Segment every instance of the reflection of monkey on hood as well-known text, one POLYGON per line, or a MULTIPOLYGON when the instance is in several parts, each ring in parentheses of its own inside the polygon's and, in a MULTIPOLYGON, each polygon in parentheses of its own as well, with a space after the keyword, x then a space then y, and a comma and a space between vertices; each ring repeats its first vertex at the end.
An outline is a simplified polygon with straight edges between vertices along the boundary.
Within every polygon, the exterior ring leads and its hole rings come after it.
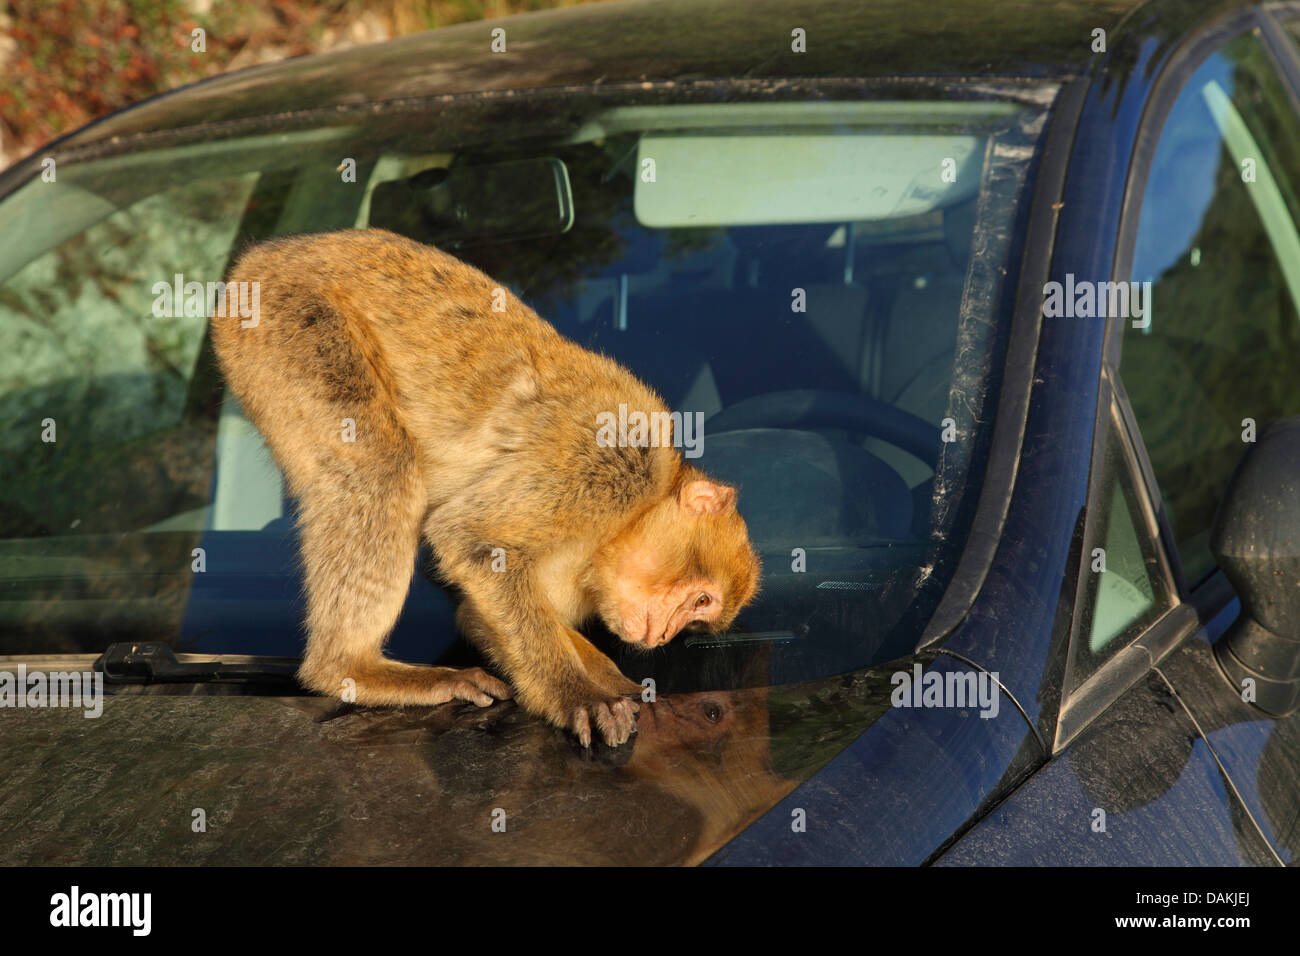
POLYGON ((369 785, 350 789, 350 803, 338 810, 340 825, 331 862, 353 864, 394 863, 419 859, 428 864, 531 865, 692 864, 708 857, 791 791, 796 783, 773 772, 769 755, 767 689, 662 696, 642 704, 638 731, 629 747, 581 749, 551 728, 508 703, 477 711, 464 705, 436 710, 348 708, 320 725, 344 762, 360 751, 379 750, 385 758, 367 766, 369 785))

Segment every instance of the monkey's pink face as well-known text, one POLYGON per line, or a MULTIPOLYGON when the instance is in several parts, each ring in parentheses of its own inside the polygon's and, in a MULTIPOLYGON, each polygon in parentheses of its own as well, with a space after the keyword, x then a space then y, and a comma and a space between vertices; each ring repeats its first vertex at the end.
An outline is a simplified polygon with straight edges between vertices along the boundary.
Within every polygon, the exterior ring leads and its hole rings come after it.
POLYGON ((650 590, 637 586, 636 582, 618 586, 616 620, 606 620, 606 624, 625 642, 641 645, 648 649, 666 644, 683 629, 693 625, 709 627, 721 618, 723 605, 721 593, 713 582, 705 578, 678 582, 667 589, 650 590))

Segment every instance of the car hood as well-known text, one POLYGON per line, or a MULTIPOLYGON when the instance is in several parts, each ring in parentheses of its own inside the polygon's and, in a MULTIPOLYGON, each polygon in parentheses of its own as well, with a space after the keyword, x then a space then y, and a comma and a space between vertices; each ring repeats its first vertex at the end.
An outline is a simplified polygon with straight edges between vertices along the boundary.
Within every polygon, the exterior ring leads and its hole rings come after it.
MULTIPOLYGON (((687 864, 701 862, 922 862, 1009 780, 1031 733, 1019 712, 1008 705, 992 720, 952 707, 911 710, 890 705, 899 671, 923 666, 919 657, 868 670, 789 686, 663 696, 642 706, 632 746, 583 752, 567 735, 505 701, 482 710, 466 703, 432 708, 361 708, 325 698, 238 695, 239 686, 185 685, 128 686, 104 697, 97 718, 78 708, 13 708, 12 698, 0 713, 0 744, 7 756, 6 785, 0 797, 0 865, 329 864, 687 864)), ((950 669, 959 662, 927 655, 926 668, 950 669)), ((55 658, 26 663, 27 671, 60 667, 55 658)))
MULTIPOLYGON (((666 696, 643 706, 635 746, 584 753, 566 736, 505 701, 484 710, 466 704, 430 708, 359 708, 323 698, 118 693, 105 696, 101 715, 93 719, 73 708, 7 710, 0 725, 0 740, 14 762, 7 776, 0 826, 6 864, 540 864, 689 863, 701 860, 794 788, 813 767, 778 769, 773 765, 768 690, 666 696)), ((865 718, 869 697, 864 684, 850 691, 851 709, 865 718)))

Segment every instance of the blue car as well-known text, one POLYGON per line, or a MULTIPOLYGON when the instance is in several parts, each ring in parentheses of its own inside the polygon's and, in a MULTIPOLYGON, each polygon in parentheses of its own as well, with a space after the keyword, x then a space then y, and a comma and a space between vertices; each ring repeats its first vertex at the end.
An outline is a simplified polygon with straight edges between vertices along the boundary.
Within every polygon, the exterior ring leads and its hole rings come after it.
MULTIPOLYGON (((1300 856, 1300 4, 1171 1, 994 5, 795 0, 757 17, 745 1, 630 0, 480 23, 240 71, 146 101, 72 133, 0 174, 0 746, 7 758, 0 814, 2 864, 804 864, 1281 865, 1300 856), (632 742, 590 750, 515 705, 370 708, 308 694, 293 678, 305 641, 294 499, 215 363, 208 320, 230 262, 253 241, 354 228, 383 228, 451 252, 499 280, 573 341, 621 361, 695 424, 688 460, 740 488, 740 508, 765 565, 761 593, 726 634, 684 633, 652 654, 630 653, 596 622, 586 633, 646 690, 632 742)), ((386 653, 417 664, 484 665, 454 627, 455 600, 424 551, 386 653)))

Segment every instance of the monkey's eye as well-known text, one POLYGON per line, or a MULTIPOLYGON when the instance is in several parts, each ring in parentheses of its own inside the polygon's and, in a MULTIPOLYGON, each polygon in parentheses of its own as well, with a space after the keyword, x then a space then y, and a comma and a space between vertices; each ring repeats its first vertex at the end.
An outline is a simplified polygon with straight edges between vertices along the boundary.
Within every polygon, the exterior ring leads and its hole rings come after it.
POLYGON ((695 603, 695 608, 703 608, 709 606, 711 603, 711 599, 708 594, 702 593, 697 599, 695 603))
POLYGON ((704 706, 704 715, 707 720, 712 723, 716 723, 722 718, 722 710, 717 704, 709 703, 704 706))

